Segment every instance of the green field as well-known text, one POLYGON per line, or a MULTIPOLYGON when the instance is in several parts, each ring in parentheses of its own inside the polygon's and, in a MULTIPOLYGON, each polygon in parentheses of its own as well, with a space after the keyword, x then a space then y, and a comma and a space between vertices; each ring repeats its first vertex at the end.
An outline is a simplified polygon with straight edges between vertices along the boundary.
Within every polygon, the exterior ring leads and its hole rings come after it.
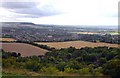
POLYGON ((107 34, 116 35, 120 35, 120 32, 116 31, 110 31, 112 32, 108 32, 107 34))

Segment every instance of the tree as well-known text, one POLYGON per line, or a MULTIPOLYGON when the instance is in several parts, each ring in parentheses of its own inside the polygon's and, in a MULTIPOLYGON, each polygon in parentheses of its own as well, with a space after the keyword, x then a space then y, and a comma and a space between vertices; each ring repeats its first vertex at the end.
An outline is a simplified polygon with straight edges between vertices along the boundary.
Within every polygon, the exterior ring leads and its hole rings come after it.
POLYGON ((21 55, 19 52, 18 54, 19 58, 21 55))
POLYGON ((64 70, 65 72, 70 73, 75 73, 75 69, 69 67, 65 67, 64 70))
POLYGON ((45 73, 46 74, 50 75, 55 74, 56 74, 60 71, 55 67, 51 66, 47 67, 42 67, 42 69, 40 71, 45 73))
POLYGON ((79 70, 79 74, 82 75, 90 75, 92 73, 88 72, 91 70, 88 68, 83 68, 79 70))
POLYGON ((57 67, 60 71, 64 71, 64 69, 66 65, 66 63, 64 62, 60 62, 57 66, 57 67))
POLYGON ((11 56, 18 57, 18 56, 16 52, 12 52, 11 56))
POLYGON ((87 54, 85 55, 84 53, 83 58, 83 60, 87 62, 92 62, 96 61, 96 55, 94 54, 87 54))
POLYGON ((40 70, 42 66, 41 65, 41 64, 34 60, 35 61, 28 61, 25 63, 26 67, 24 68, 31 70, 36 71, 40 70))
POLYGON ((69 53, 73 53, 75 50, 75 48, 73 47, 69 47, 68 50, 69 53))
POLYGON ((114 59, 110 61, 105 64, 103 70, 104 68, 104 74, 109 75, 114 77, 115 76, 120 76, 120 59, 114 59))

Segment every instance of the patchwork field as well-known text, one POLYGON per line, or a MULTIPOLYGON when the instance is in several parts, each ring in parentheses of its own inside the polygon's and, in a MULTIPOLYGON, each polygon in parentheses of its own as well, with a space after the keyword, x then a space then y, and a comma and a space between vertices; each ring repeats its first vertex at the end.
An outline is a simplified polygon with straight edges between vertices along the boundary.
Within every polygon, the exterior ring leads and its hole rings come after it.
POLYGON ((50 47, 53 47, 57 49, 63 48, 67 48, 71 46, 76 48, 89 47, 93 47, 102 46, 115 47, 119 47, 118 44, 114 44, 104 43, 96 43, 83 41, 70 41, 66 42, 36 42, 37 44, 41 44, 46 45, 50 47))
POLYGON ((0 43, 1 46, 2 44, 2 49, 8 52, 12 52, 21 53, 21 56, 29 56, 38 55, 36 56, 40 55, 44 55, 47 51, 48 53, 48 51, 35 46, 23 43, 0 43))
POLYGON ((11 38, 0 38, 0 41, 8 41, 6 42, 13 41, 17 41, 15 39, 11 38))

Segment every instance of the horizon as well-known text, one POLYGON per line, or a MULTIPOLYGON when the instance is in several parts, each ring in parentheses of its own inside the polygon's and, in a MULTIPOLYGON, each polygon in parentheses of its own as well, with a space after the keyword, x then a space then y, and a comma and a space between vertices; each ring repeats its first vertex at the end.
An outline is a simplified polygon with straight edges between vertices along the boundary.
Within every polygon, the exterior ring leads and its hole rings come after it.
MULTIPOLYGON (((66 25, 52 24, 36 24, 32 22, 0 22, 2 27, 2 23, 25 23, 32 24, 38 26, 51 26, 64 27, 69 27, 82 28, 90 28, 88 27, 95 28, 108 28, 112 29, 110 28, 118 29, 118 25, 66 25)), ((3 27, 4 27, 4 26, 3 25, 3 27)))

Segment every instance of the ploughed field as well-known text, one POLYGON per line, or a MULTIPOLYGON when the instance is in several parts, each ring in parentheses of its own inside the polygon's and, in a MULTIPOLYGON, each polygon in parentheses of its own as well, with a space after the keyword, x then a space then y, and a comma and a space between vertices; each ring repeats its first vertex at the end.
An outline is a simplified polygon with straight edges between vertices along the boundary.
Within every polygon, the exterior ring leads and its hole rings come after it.
POLYGON ((104 46, 113 47, 117 47, 118 48, 119 47, 118 44, 102 43, 102 42, 97 43, 84 41, 70 41, 66 42, 36 42, 34 43, 46 45, 50 47, 53 47, 57 49, 66 48, 71 47, 71 46, 76 48, 89 47, 93 47, 104 46))
POLYGON ((41 48, 28 44, 22 43, 0 43, 0 46, 2 44, 2 49, 7 52, 14 52, 22 54, 20 55, 24 57, 26 56, 30 56, 37 55, 38 56, 39 55, 43 55, 47 52, 49 51, 46 50, 41 48))

